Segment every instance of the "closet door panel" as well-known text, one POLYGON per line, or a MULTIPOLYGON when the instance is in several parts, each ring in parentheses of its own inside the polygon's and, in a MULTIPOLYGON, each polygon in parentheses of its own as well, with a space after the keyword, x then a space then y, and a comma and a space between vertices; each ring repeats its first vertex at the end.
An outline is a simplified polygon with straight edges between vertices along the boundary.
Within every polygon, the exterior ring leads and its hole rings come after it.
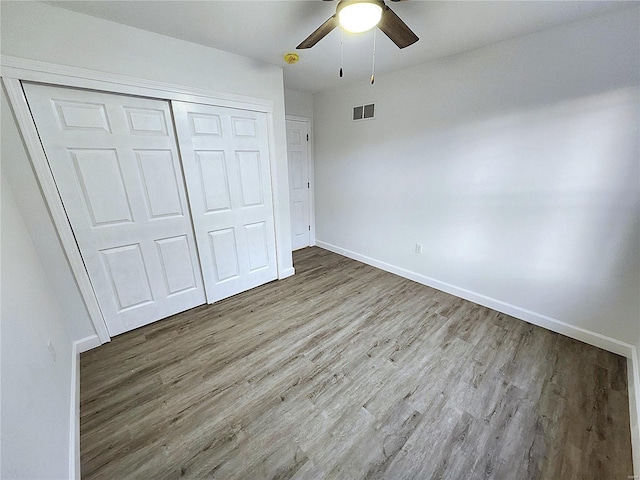
POLYGON ((266 117, 264 113, 178 102, 172 102, 176 128, 199 251, 207 298, 210 303, 268 282, 277 278, 274 221, 266 117))
POLYGON ((164 101, 29 83, 23 83, 24 89, 56 183, 110 334, 116 335, 204 303, 205 294, 169 104, 164 101))

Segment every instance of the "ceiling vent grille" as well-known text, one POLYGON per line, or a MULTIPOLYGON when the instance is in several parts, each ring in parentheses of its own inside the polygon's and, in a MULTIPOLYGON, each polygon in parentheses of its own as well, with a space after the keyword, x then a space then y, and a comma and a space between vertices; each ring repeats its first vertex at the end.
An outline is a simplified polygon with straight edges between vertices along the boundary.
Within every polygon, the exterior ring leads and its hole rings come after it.
POLYGON ((353 114, 352 119, 353 121, 368 120, 375 118, 375 104, 371 103, 372 104, 368 104, 356 106, 353 107, 353 114))

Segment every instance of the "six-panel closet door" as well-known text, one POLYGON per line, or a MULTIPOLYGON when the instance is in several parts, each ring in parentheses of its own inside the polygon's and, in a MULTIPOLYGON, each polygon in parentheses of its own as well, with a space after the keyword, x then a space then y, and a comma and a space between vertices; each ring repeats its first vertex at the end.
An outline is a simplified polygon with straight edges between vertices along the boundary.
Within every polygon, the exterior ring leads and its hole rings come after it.
POLYGON ((174 101, 172 104, 201 262, 207 298, 210 303, 276 279, 277 273, 273 207, 266 117, 264 113, 174 101))
POLYGON ((114 336, 202 304, 207 300, 211 303, 276 279, 277 273, 273 208, 266 114, 237 109, 173 102, 173 113, 167 101, 24 82, 23 87, 57 187, 110 335, 114 336))
POLYGON ((169 103, 164 101, 37 84, 24 83, 23 87, 56 183, 110 335, 115 335, 205 303, 205 295, 169 103))

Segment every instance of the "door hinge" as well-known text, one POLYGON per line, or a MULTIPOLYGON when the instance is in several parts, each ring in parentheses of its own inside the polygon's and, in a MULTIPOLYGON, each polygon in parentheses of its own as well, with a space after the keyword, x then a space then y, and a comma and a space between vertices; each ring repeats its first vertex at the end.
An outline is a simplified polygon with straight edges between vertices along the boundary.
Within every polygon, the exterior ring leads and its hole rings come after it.
POLYGON ((310 187, 310 182, 308 182, 308 190, 310 187))
POLYGON ((309 134, 307 134, 306 137, 307 141, 309 141, 309 134))
POLYGON ((309 232, 311 228, 309 224, 308 228, 309 232))

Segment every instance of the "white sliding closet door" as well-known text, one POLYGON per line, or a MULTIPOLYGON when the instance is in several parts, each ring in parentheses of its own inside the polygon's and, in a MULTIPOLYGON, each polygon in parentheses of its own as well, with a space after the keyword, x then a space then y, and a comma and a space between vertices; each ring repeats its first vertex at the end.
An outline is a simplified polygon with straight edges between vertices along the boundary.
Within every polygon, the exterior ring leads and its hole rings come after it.
POLYGON ((172 102, 176 126, 196 235, 207 297, 210 303, 276 279, 277 273, 273 208, 266 115, 263 113, 179 102, 172 102))
POLYGON ((205 297, 169 105, 164 101, 25 83, 24 89, 54 177, 110 334, 116 335, 204 303, 205 297))

